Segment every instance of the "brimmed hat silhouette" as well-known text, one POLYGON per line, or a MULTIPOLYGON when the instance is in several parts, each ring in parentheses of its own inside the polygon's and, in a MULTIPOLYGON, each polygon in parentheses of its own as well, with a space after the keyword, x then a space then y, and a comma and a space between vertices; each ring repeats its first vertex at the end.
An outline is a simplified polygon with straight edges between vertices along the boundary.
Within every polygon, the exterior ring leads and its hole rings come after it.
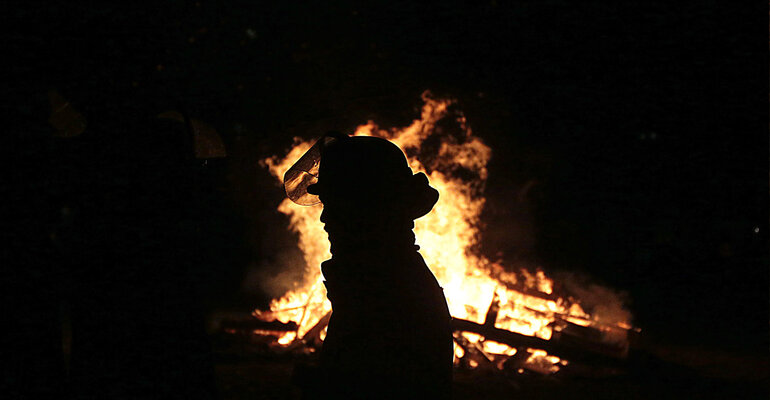
POLYGON ((429 212, 438 200, 438 192, 429 186, 427 176, 422 172, 414 174, 409 166, 405 155, 399 147, 386 139, 362 136, 351 137, 334 132, 330 132, 322 138, 286 173, 284 180, 287 193, 292 200, 301 205, 310 205, 320 202, 333 202, 341 200, 366 203, 379 207, 404 211, 406 216, 415 219, 423 216, 429 212))

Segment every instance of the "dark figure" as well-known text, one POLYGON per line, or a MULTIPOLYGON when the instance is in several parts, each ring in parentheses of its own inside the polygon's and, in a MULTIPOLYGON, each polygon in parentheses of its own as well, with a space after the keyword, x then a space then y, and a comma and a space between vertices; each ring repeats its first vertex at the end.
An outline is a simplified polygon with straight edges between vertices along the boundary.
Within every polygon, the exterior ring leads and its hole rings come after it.
POLYGON ((341 136, 321 150, 319 181, 307 187, 307 193, 319 196, 324 208, 321 218, 329 235, 333 257, 321 265, 333 311, 321 355, 321 387, 308 397, 335 398, 404 398, 441 399, 450 398, 453 349, 450 316, 442 289, 418 252, 415 241, 413 220, 428 213, 439 198, 437 191, 429 186, 424 173, 413 174, 402 151, 392 143, 381 138, 341 136))
POLYGON ((87 398, 215 398, 213 363, 204 329, 204 319, 199 301, 206 267, 200 263, 204 240, 200 227, 206 208, 199 183, 191 136, 182 124, 149 116, 109 114, 115 105, 106 105, 103 114, 93 114, 94 155, 87 167, 94 185, 84 196, 87 206, 81 209, 85 253, 73 269, 72 306, 72 359, 71 380, 75 396, 87 398))
POLYGON ((140 100, 115 98, 103 105, 84 104, 90 112, 86 130, 77 137, 59 137, 47 116, 46 91, 40 90, 21 98, 29 104, 27 118, 16 119, 5 140, 9 152, 11 184, 5 186, 12 207, 4 220, 14 222, 0 235, 9 248, 3 253, 3 300, 10 310, 4 315, 12 328, 3 335, 1 392, 7 398, 215 398, 213 362, 205 333, 200 298, 209 265, 202 264, 205 226, 202 216, 209 215, 200 161, 194 158, 193 135, 183 123, 155 118, 156 111, 139 108, 140 100), (129 115, 121 110, 133 105, 135 112, 129 115))
POLYGON ((144 399, 189 398, 216 398, 212 355, 204 328, 203 299, 221 259, 212 241, 211 182, 212 162, 203 163, 194 145, 199 136, 190 119, 157 118, 164 111, 206 108, 199 103, 209 101, 186 70, 171 75, 161 73, 160 67, 174 61, 176 31, 167 29, 180 17, 177 1, 149 8, 115 3, 103 8, 77 1, 62 5, 16 7, 7 15, 15 34, 8 37, 8 53, 13 55, 3 90, 12 103, 0 109, 5 123, 0 148, 6 167, 1 190, 10 207, 3 207, 2 251, 0 279, 5 326, 0 354, 0 395, 4 398, 144 399))

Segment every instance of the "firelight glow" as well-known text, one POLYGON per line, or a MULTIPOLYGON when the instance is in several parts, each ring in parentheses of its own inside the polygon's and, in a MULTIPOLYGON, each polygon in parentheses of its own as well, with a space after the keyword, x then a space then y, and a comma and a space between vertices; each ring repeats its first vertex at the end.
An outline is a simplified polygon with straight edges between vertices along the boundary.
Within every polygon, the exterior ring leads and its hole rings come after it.
MULTIPOLYGON (((421 96, 424 102, 420 117, 403 129, 383 129, 371 121, 357 128, 354 135, 383 137, 398 145, 408 156, 409 164, 414 172, 423 172, 429 177, 430 185, 439 191, 440 197, 431 213, 415 221, 416 241, 426 262, 442 286, 453 317, 482 323, 496 294, 499 307, 494 325, 498 328, 550 340, 552 333, 551 325, 557 315, 588 324, 592 319, 576 301, 563 299, 553 294, 553 281, 540 270, 532 271, 521 269, 514 272, 474 251, 481 239, 480 217, 485 201, 482 191, 488 175, 487 167, 492 151, 479 137, 474 136, 464 117, 452 100, 434 98, 428 91, 421 96), (432 140, 432 154, 426 155, 421 145, 430 137, 439 140, 438 145, 432 140), (445 122, 454 126, 453 134, 443 133, 445 122), (443 127, 436 128, 440 120, 443 127)), ((299 327, 298 331, 286 333, 278 340, 283 346, 303 337, 332 308, 327 300, 320 268, 321 262, 331 257, 327 236, 319 219, 323 206, 300 206, 285 198, 277 209, 289 217, 289 228, 299 235, 298 245, 304 255, 306 281, 271 303, 269 311, 255 311, 255 315, 284 322, 295 321, 299 327)), ((279 181, 291 165, 309 149, 313 142, 295 138, 295 146, 286 154, 261 161, 279 181)), ((517 350, 501 343, 487 342, 483 347, 486 352, 503 355, 513 355, 517 350)), ((533 354, 541 363, 544 359, 555 368, 560 359, 542 353, 533 354)), ((478 335, 464 334, 469 341, 479 342, 478 335)), ((456 351, 456 356, 462 357, 462 351, 456 351)))

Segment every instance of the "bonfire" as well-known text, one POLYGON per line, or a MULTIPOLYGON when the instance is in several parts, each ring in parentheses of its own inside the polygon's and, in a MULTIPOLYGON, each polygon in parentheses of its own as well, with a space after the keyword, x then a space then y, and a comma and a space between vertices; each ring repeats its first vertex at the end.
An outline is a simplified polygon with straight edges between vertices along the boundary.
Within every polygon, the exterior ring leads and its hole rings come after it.
MULTIPOLYGON (((571 292, 547 276, 543 269, 504 265, 477 252, 482 237, 480 218, 485 202, 484 189, 492 150, 472 130, 454 100, 437 98, 425 91, 420 118, 402 128, 383 128, 371 121, 358 127, 352 135, 382 137, 398 145, 406 154, 413 172, 424 172, 440 195, 438 202, 429 214, 415 221, 416 241, 428 265, 442 286, 454 321, 455 333, 455 363, 473 368, 485 363, 500 369, 511 367, 521 370, 525 368, 547 374, 556 372, 569 363, 564 357, 572 358, 583 354, 620 359, 627 356, 629 345, 628 334, 632 329, 631 316, 614 292, 595 285, 571 292), (604 304, 584 307, 581 296, 596 290, 603 291, 604 304)), ((254 333, 276 335, 275 345, 284 348, 317 347, 323 340, 331 308, 326 296, 320 264, 331 257, 330 246, 320 218, 322 205, 301 207, 287 198, 278 205, 278 211, 288 216, 290 229, 298 234, 298 245, 304 256, 304 279, 294 283, 294 288, 271 302, 269 310, 254 310, 254 316, 263 321, 279 321, 289 329, 258 330, 254 333)), ((293 146, 285 155, 268 158, 261 161, 279 183, 290 166, 309 149, 317 138, 305 139, 295 138, 293 146)))

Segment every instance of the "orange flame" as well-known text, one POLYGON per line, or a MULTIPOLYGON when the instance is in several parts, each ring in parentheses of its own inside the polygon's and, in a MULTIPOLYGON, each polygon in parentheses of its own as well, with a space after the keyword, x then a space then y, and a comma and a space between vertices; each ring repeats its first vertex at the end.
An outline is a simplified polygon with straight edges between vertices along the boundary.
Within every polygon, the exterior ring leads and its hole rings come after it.
MULTIPOLYGON (((495 327, 549 340, 552 333, 551 324, 558 315, 578 321, 591 321, 591 317, 575 302, 570 303, 553 294, 553 281, 540 270, 532 272, 523 269, 515 273, 473 251, 481 239, 479 220, 485 201, 482 192, 488 173, 487 166, 492 150, 479 138, 474 136, 463 115, 456 109, 454 100, 437 99, 426 91, 422 96, 424 103, 420 117, 403 129, 382 129, 371 121, 357 128, 354 135, 383 137, 397 144, 408 156, 409 164, 413 171, 426 173, 432 186, 440 192, 439 201, 429 214, 415 221, 416 240, 428 265, 444 289, 452 316, 480 323, 484 322, 486 313, 496 295, 499 306, 495 327), (439 138, 438 148, 428 157, 420 147, 433 134, 439 138), (451 135, 440 132, 446 130, 444 122, 450 123, 454 130, 451 135), (456 172, 463 171, 462 178, 456 172)), ((331 256, 327 237, 319 218, 323 206, 299 206, 285 198, 277 209, 289 217, 289 228, 299 235, 299 247, 304 255, 307 283, 271 303, 269 312, 255 311, 255 315, 264 318, 277 318, 283 322, 294 321, 299 325, 298 331, 284 334, 278 342, 284 345, 304 336, 331 308, 327 300, 319 265, 331 256)), ((269 158, 261 161, 279 181, 291 165, 313 144, 295 137, 295 145, 286 156, 269 158)), ((485 342, 484 350, 494 354, 513 355, 516 350, 499 343, 485 342)), ((541 363, 547 361, 557 369, 558 358, 537 352, 532 355, 541 363)), ((468 334, 467 338, 477 343, 479 337, 468 334)))

